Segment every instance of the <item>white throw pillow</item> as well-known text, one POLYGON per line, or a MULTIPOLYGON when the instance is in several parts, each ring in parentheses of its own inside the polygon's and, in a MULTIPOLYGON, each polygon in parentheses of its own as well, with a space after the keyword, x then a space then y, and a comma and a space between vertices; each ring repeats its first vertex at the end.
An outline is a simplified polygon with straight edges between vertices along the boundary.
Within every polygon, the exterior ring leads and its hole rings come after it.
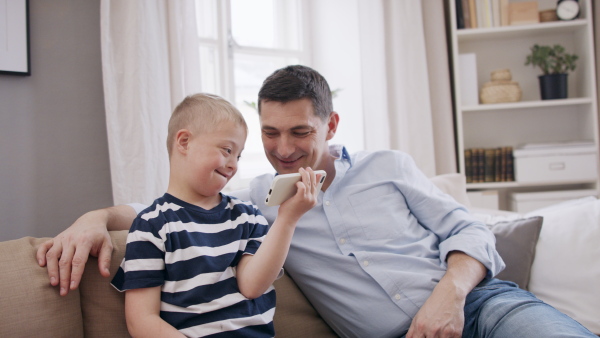
POLYGON ((450 173, 448 174, 443 174, 430 178, 430 181, 436 185, 440 190, 447 194, 451 196, 459 203, 466 207, 470 207, 470 203, 468 197, 466 193, 466 179, 465 175, 456 173, 450 173))
POLYGON ((530 212, 526 216, 537 215, 544 216, 543 224, 537 246, 529 283, 529 290, 534 293, 537 297, 573 318, 596 334, 600 334, 600 200, 587 198, 576 202, 530 212))

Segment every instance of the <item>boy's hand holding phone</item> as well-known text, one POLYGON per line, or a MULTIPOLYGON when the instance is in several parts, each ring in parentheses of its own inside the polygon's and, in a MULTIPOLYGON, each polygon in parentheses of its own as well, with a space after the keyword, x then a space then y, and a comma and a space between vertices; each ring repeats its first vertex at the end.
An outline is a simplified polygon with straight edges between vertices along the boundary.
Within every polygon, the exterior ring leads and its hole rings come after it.
POLYGON ((298 174, 293 174, 279 175, 275 177, 268 195, 266 198, 266 203, 271 206, 281 203, 279 210, 279 215, 285 214, 290 217, 298 219, 306 212, 316 205, 319 192, 325 179, 326 173, 322 169, 316 172, 309 168, 300 168, 298 174))

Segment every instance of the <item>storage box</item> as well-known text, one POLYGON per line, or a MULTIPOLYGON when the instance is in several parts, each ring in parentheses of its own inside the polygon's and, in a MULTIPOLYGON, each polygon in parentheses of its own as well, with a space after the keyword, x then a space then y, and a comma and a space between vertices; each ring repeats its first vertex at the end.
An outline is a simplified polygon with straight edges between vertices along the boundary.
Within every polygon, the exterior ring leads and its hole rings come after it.
POLYGON ((499 195, 497 190, 485 190, 483 191, 471 191, 467 192, 467 196, 468 196, 471 207, 478 208, 497 210, 499 209, 499 195))
POLYGON ((515 178, 517 182, 524 183, 533 182, 537 183, 548 182, 548 183, 557 182, 592 181, 597 179, 598 174, 596 149, 594 143, 565 143, 563 144, 527 145, 513 152, 515 171, 515 178))
POLYGON ((598 192, 592 188, 588 190, 578 190, 558 191, 544 192, 522 193, 512 193, 510 199, 512 211, 520 213, 526 213, 541 208, 549 206, 566 201, 589 196, 597 196, 598 192))

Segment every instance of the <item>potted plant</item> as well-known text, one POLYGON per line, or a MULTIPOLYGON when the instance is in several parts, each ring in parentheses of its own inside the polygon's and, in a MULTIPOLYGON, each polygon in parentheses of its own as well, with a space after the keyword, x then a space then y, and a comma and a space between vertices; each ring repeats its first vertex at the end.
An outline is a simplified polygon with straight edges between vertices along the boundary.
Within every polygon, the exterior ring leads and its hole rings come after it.
POLYGON ((542 71, 543 75, 539 76, 541 96, 543 100, 554 99, 567 98, 568 94, 567 81, 568 71, 574 71, 576 66, 575 63, 578 58, 576 54, 567 54, 563 46, 556 44, 553 46, 541 46, 537 44, 530 48, 531 52, 526 58, 525 65, 531 65, 535 67, 539 67, 542 71))

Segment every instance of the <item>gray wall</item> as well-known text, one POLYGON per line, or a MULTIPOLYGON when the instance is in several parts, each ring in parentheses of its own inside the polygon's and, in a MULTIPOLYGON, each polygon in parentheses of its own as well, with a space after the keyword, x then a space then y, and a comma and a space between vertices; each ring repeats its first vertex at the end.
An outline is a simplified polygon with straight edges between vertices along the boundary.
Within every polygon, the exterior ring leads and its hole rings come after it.
POLYGON ((75 0, 29 0, 30 46, 32 75, 27 77, 0 74, 0 240, 16 239, 25 236, 54 236, 67 227, 80 215, 86 211, 112 205, 112 197, 102 84, 100 37, 100 2, 75 0))

